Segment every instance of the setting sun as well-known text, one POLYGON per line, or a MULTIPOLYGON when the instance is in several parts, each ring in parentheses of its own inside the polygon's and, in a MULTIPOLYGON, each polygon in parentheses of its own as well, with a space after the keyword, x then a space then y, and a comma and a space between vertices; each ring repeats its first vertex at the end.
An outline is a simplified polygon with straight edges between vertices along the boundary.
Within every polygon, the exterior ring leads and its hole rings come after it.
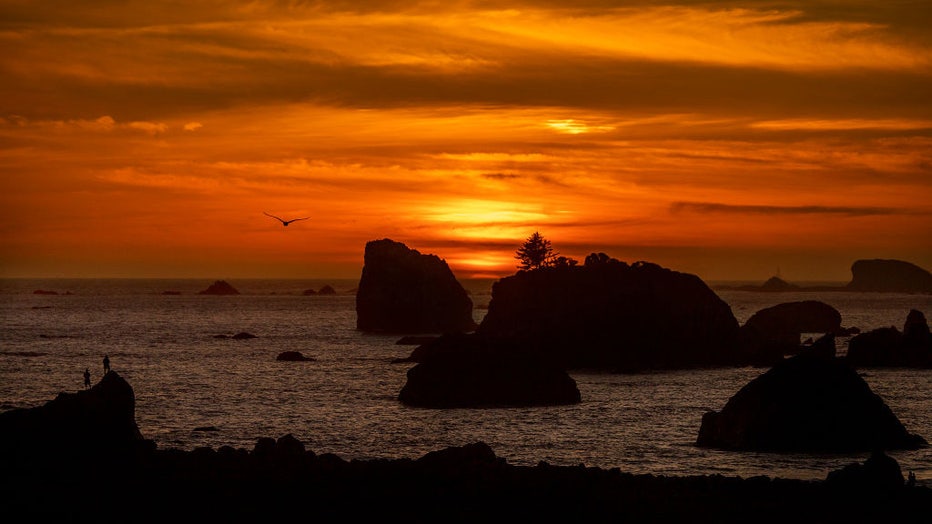
POLYGON ((893 6, 837 3, 723 6, 689 3, 561 7, 551 2, 521 1, 399 6, 366 1, 350 8, 338 3, 214 2, 176 10, 158 3, 127 2, 98 9, 94 2, 58 10, 31 8, 31 1, 3 5, 0 105, 0 175, 3 179, 0 272, 3 276, 239 276, 274 277, 359 276, 362 248, 369 239, 389 237, 448 260, 459 275, 514 272, 513 252, 532 231, 543 230, 560 252, 579 258, 597 250, 631 262, 644 259, 713 279, 765 279, 776 265, 796 279, 846 280, 853 259, 894 257, 932 266, 932 134, 932 42, 921 20, 893 6), (262 212, 311 217, 284 231, 262 212))

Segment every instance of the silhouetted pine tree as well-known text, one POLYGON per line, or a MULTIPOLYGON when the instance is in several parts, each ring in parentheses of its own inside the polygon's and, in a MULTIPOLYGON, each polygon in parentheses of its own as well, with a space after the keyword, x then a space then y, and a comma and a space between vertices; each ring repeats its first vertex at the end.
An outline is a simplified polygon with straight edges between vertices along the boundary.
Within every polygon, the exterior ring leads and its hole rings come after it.
POLYGON ((531 270, 547 266, 553 261, 556 256, 551 247, 551 242, 543 237, 540 233, 535 231, 523 244, 516 252, 515 258, 521 262, 518 267, 523 270, 531 270))

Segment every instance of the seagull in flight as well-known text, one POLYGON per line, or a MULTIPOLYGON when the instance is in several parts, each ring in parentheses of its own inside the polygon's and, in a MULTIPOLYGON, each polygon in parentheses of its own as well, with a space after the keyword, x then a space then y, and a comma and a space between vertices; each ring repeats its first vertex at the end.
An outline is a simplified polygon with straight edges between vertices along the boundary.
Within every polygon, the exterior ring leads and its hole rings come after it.
POLYGON ((270 217, 274 218, 278 220, 283 223, 282 224, 283 226, 287 226, 291 223, 296 221, 309 219, 310 217, 297 218, 289 220, 285 220, 274 215, 272 215, 266 212, 262 212, 266 215, 270 217))

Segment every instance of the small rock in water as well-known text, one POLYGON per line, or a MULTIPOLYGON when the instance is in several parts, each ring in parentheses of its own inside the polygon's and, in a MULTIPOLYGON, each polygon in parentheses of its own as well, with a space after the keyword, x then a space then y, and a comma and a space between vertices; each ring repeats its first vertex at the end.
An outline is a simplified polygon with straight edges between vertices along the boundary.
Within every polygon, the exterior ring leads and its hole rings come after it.
POLYGON ((282 361, 313 361, 317 359, 310 357, 305 357, 302 353, 295 351, 288 351, 280 353, 275 360, 282 361))

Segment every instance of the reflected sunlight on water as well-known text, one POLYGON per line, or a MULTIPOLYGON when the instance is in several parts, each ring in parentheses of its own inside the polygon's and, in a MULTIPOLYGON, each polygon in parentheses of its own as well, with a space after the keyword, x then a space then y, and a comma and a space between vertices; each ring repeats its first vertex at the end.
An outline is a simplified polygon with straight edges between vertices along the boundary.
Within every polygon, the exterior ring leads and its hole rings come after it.
MULTIPOLYGON (((629 472, 671 475, 719 473, 727 475, 824 478, 828 471, 865 457, 861 455, 826 456, 726 452, 693 447, 703 412, 719 408, 742 386, 765 370, 744 368, 637 374, 574 373, 584 402, 561 407, 438 410, 406 407, 395 400, 411 364, 390 364, 392 359, 408 355, 413 347, 394 344, 398 337, 363 334, 355 330, 354 281, 231 281, 244 294, 224 297, 196 295, 207 283, 200 281, 0 281, 2 340, 0 355, 0 409, 40 405, 61 392, 81 389, 83 368, 90 367, 94 383, 100 378, 102 356, 108 353, 113 367, 135 387, 137 422, 143 434, 162 447, 230 446, 251 448, 258 437, 292 434, 317 453, 332 452, 348 459, 416 457, 444 447, 483 440, 510 463, 532 465, 542 460, 555 464, 618 467, 629 472), (317 359, 313 362, 278 362, 277 353, 294 350, 317 359), (329 282, 339 293, 335 296, 301 296, 304 289, 316 289, 329 282), (244 331, 258 336, 248 341, 214 337, 244 331), (33 289, 69 290, 73 295, 32 295, 33 289), (161 295, 167 289, 180 291, 181 295, 161 295), (217 431, 195 431, 201 427, 214 427, 217 431)), ((869 329, 902 323, 910 307, 932 313, 932 296, 922 295, 827 293, 768 294, 720 291, 741 322, 757 310, 783 301, 821 299, 842 311, 844 325, 869 329)), ((869 370, 864 377, 911 431, 932 438, 932 370, 869 370)), ((913 470, 921 481, 932 478, 932 452, 925 450, 891 453, 905 470, 913 470)), ((475 319, 481 320, 490 296, 482 292, 492 281, 474 283, 475 319)))

